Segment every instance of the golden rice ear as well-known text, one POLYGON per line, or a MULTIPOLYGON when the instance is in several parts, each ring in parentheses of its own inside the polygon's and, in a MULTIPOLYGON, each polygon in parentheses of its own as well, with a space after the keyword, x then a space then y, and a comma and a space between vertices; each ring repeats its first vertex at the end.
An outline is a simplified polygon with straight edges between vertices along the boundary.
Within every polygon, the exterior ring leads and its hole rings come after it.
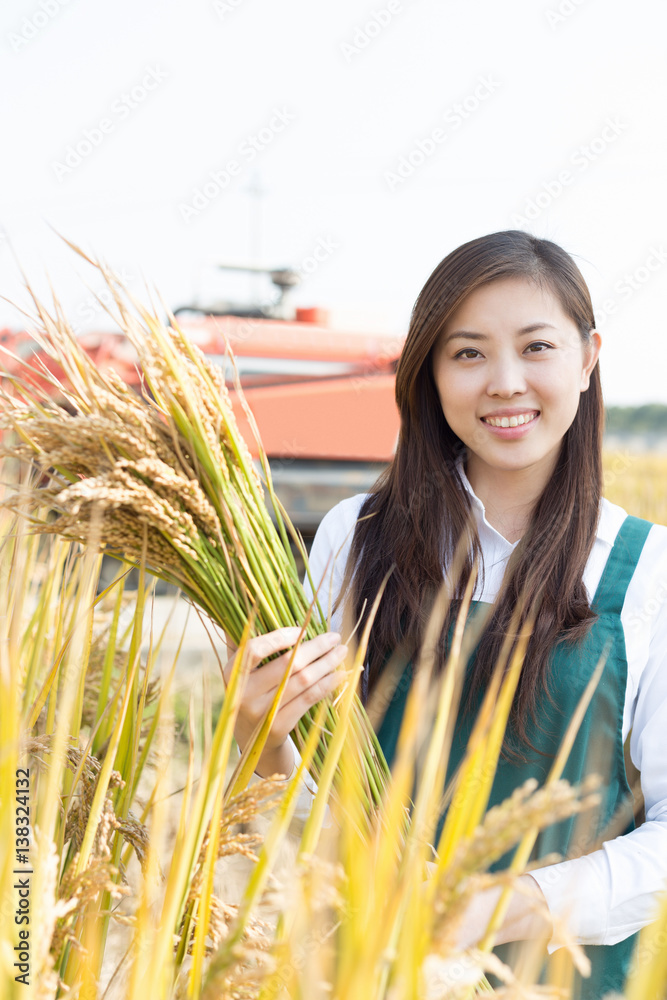
MULTIPOLYGON (((9 405, 7 422, 22 438, 23 446, 13 453, 22 460, 30 448, 44 469, 53 469, 50 500, 59 513, 56 521, 37 518, 32 525, 43 532, 56 531, 69 538, 84 541, 84 527, 101 511, 101 541, 105 550, 137 566, 144 554, 148 571, 177 586, 238 645, 251 608, 257 607, 256 631, 265 632, 287 625, 304 625, 307 639, 327 629, 320 604, 314 616, 299 581, 288 537, 296 534, 275 496, 269 475, 266 482, 278 526, 274 525, 266 505, 263 487, 238 426, 225 388, 209 362, 176 324, 167 327, 155 310, 145 306, 104 263, 80 253, 101 274, 111 292, 115 318, 137 352, 146 390, 142 398, 129 391, 114 373, 98 370, 68 326, 55 292, 53 309, 48 309, 31 290, 41 328, 38 336, 43 349, 64 369, 68 402, 75 417, 51 405, 45 406, 37 386, 26 403, 9 405)), ((372 806, 379 804, 388 773, 378 742, 357 697, 350 709, 372 752, 366 762, 372 806)), ((333 701, 312 767, 318 778, 338 709, 333 701)), ((300 721, 295 742, 306 738, 312 714, 300 721)), ((35 506, 45 496, 34 491, 31 499, 35 506)))
MULTIPOLYGON (((497 756, 525 641, 503 651, 464 768, 477 785, 455 786, 442 852, 433 867, 430 837, 443 804, 441 780, 469 638, 462 626, 475 581, 469 581, 447 668, 436 678, 433 650, 448 596, 438 594, 406 716, 394 776, 388 775, 355 694, 370 631, 346 619, 346 629, 360 640, 347 658, 348 683, 338 698, 320 703, 296 735, 302 760, 290 781, 262 780, 242 789, 231 753, 241 683, 243 644, 254 631, 297 622, 309 638, 327 626, 318 601, 307 601, 240 446, 220 422, 227 401, 197 352, 157 323, 149 310, 135 314, 116 283, 122 318, 135 337, 144 329, 147 368, 157 393, 136 398, 112 373, 99 373, 71 336, 60 306, 38 312, 45 325, 40 335, 72 375, 66 397, 77 404, 75 417, 20 383, 3 397, 3 419, 18 434, 8 453, 50 472, 50 487, 19 483, 2 494, 0 528, 0 787, 11 808, 0 808, 0 857, 14 859, 17 846, 18 775, 28 770, 30 781, 31 973, 42 996, 68 991, 97 997, 116 988, 129 1000, 275 995, 377 998, 416 996, 451 986, 452 998, 486 990, 485 971, 528 994, 544 955, 528 947, 510 969, 488 954, 502 907, 495 913, 481 947, 460 955, 456 928, 476 887, 520 891, 516 878, 536 829, 594 806, 598 793, 592 779, 573 789, 558 777, 573 733, 569 733, 545 788, 519 787, 508 801, 485 812, 488 772, 497 756), (216 722, 200 754, 194 696, 182 757, 184 779, 176 784, 165 765, 177 756, 169 691, 177 656, 156 687, 152 673, 161 642, 144 644, 144 613, 151 598, 150 569, 181 585, 191 602, 225 627, 239 651, 216 722), (125 637, 122 575, 99 594, 96 529, 129 566, 141 566, 141 581, 125 637), (228 858, 249 865, 235 898, 219 889, 219 866, 228 858), (303 794, 315 800, 302 834, 290 848, 288 833, 303 794), (484 870, 519 839, 513 871, 488 876, 484 870), (114 948, 121 957, 118 976, 109 982, 106 970, 114 948), (264 815, 266 834, 239 826, 264 815), (303 785, 309 770, 320 780, 314 793, 303 785), (410 811, 415 770, 421 782, 410 811), (428 718, 431 740, 420 731, 428 718)), ((655 927, 645 930, 627 992, 628 1000, 663 994, 667 978, 665 906, 655 927)), ((14 909, 0 906, 0 938, 15 941, 14 909)), ((14 900, 14 863, 0 870, 0 896, 14 900)), ((574 967, 586 973, 586 956, 561 928, 574 967)))

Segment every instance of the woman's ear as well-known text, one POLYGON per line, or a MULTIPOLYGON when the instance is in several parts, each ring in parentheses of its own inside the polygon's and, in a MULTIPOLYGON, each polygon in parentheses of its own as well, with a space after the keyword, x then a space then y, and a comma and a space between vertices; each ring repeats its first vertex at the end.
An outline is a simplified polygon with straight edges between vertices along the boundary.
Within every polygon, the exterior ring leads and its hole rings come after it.
POLYGON ((590 383, 590 376, 598 360, 602 342, 601 336, 597 330, 594 329, 590 331, 590 338, 588 343, 584 349, 585 364, 582 370, 581 383, 581 392, 586 391, 590 383))

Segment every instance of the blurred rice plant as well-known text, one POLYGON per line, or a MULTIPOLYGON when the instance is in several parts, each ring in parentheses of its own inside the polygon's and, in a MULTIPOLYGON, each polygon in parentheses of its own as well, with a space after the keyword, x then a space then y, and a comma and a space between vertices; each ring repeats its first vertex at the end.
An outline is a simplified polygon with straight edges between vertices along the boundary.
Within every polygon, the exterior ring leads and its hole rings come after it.
MULTIPOLYGON (((40 542, 5 512, 0 567, 4 607, 0 739, 2 749, 0 834, 3 860, 1 997, 24 997, 26 987, 15 982, 11 942, 16 940, 14 782, 18 767, 30 767, 31 886, 30 973, 34 996, 80 995, 93 998, 268 997, 466 997, 483 987, 485 970, 501 975, 513 990, 529 990, 486 949, 462 954, 456 945, 457 924, 472 893, 483 887, 514 884, 517 873, 483 874, 490 864, 530 832, 595 803, 594 788, 572 789, 560 781, 546 789, 520 788, 507 803, 485 814, 485 805, 521 657, 494 678, 451 798, 450 817, 435 855, 432 845, 442 799, 440 783, 447 750, 447 730, 460 681, 462 636, 459 628, 448 670, 437 681, 428 660, 421 664, 410 694, 393 779, 372 826, 367 826, 363 779, 346 737, 350 727, 351 686, 334 730, 342 780, 339 797, 328 801, 334 822, 323 828, 321 810, 296 843, 294 866, 282 873, 276 866, 300 789, 299 774, 290 782, 264 780, 230 797, 232 731, 241 673, 243 642, 208 752, 196 774, 192 731, 185 788, 170 799, 167 762, 174 743, 169 708, 170 669, 162 686, 155 675, 156 642, 143 662, 139 656, 149 585, 138 592, 128 628, 122 630, 123 579, 95 598, 99 558, 88 548, 54 538, 40 542), (238 904, 219 897, 212 886, 216 864, 236 854, 252 861, 251 875, 238 904), (266 838, 238 827, 270 809, 266 838), (406 832, 397 821, 409 808, 416 773, 420 788, 406 832), (168 808, 175 825, 173 840, 163 842, 168 808), (118 970, 109 984, 108 955, 118 970), (130 852, 137 856, 130 879, 130 852)), ((309 735, 299 773, 307 766, 324 722, 323 705, 309 735)), ((654 978, 661 975, 655 935, 649 944, 654 978)))
MULTIPOLYGON (((117 322, 137 351, 145 389, 141 398, 112 371, 100 372, 80 345, 54 294, 51 312, 27 286, 35 307, 33 338, 64 373, 62 382, 43 366, 39 371, 23 364, 24 378, 11 378, 1 394, 0 430, 11 431, 0 451, 37 469, 41 478, 20 498, 7 497, 5 504, 53 511, 49 516, 31 513, 32 529, 90 543, 92 526, 101 548, 136 567, 143 561, 153 574, 180 588, 238 646, 251 613, 254 635, 293 624, 302 627, 304 640, 328 629, 319 602, 310 607, 299 577, 288 533, 303 551, 303 541, 293 528, 273 490, 269 466, 257 434, 264 476, 264 485, 238 430, 223 374, 186 337, 171 314, 167 326, 156 311, 138 302, 104 264, 90 260, 106 280, 117 322), (54 403, 45 388, 55 389, 70 411, 54 403)), ((388 771, 380 746, 357 696, 351 706, 353 725, 349 736, 362 764, 369 810, 381 800, 388 771)), ((335 726, 336 708, 332 702, 313 760, 313 775, 320 780, 330 730, 335 726)), ((241 778, 248 780, 263 749, 268 726, 242 761, 241 778)), ((312 713, 305 714, 292 736, 301 747, 308 735, 312 713)), ((256 427, 238 384, 240 399, 255 433, 256 427)))
MULTIPOLYGON (((300 779, 317 745, 327 704, 321 703, 307 738, 298 774, 289 782, 267 779, 232 793, 232 734, 249 623, 207 752, 196 773, 192 731, 184 788, 173 797, 167 764, 174 745, 169 693, 174 662, 160 682, 155 670, 159 639, 141 658, 143 623, 151 588, 143 579, 128 628, 122 631, 123 579, 95 597, 99 560, 94 547, 26 535, 23 520, 5 513, 0 558, 1 596, 8 613, 2 622, 0 819, 1 877, 0 998, 73 996, 138 998, 308 996, 383 998, 421 995, 428 977, 450 981, 448 996, 462 995, 498 962, 482 952, 461 957, 455 946, 457 919, 478 883, 473 879, 527 831, 594 803, 591 789, 524 790, 480 823, 517 665, 503 681, 498 674, 472 742, 484 750, 484 768, 472 752, 455 789, 458 834, 449 829, 439 867, 426 883, 442 792, 440 767, 462 658, 455 647, 445 688, 432 675, 432 664, 423 663, 410 697, 395 776, 369 827, 362 777, 349 736, 354 688, 350 684, 341 703, 325 769, 311 817, 294 847, 294 865, 282 873, 277 865, 301 788, 300 779), (14 978, 16 879, 15 777, 21 766, 30 770, 30 992, 14 978), (214 890, 215 866, 236 854, 253 863, 239 902, 221 898, 214 890), (408 810, 416 770, 424 780, 408 826, 398 821, 408 810), (268 810, 265 835, 240 827, 268 810), (330 779, 340 754, 340 795, 330 799, 330 779), (432 739, 424 741, 423 704, 432 705, 432 739), (170 812, 175 831, 169 843, 163 842, 170 812), (498 689, 500 710, 489 711, 498 689), (463 988, 456 978, 461 967, 466 967, 463 988), (326 804, 334 821, 324 826, 326 804), (110 982, 109 958, 118 969, 110 982)), ((488 884, 502 883, 508 876, 487 876, 488 884)))
MULTIPOLYGON (((463 607, 447 667, 438 676, 427 654, 419 665, 408 701, 393 773, 374 784, 378 758, 355 695, 367 634, 349 654, 349 681, 335 702, 318 705, 300 735, 302 760, 294 779, 248 782, 253 767, 234 767, 233 732, 249 636, 274 625, 275 607, 289 608, 289 621, 317 629, 288 560, 285 524, 266 551, 248 533, 269 531, 260 485, 247 465, 242 441, 229 444, 215 400, 224 388, 178 331, 169 331, 144 311, 143 360, 153 399, 139 405, 111 375, 105 386, 72 346, 57 301, 55 320, 37 304, 48 338, 75 387, 76 418, 31 398, 24 385, 5 397, 5 418, 26 446, 9 449, 52 477, 46 488, 29 479, 13 487, 0 510, 0 712, 0 998, 73 996, 88 1000, 281 997, 374 1000, 466 997, 491 990, 483 975, 489 970, 506 983, 504 997, 564 996, 556 987, 534 987, 535 962, 510 970, 491 953, 500 908, 477 949, 460 952, 456 933, 466 905, 480 887, 515 887, 537 830, 597 802, 593 781, 577 790, 560 781, 556 765, 547 788, 520 787, 506 804, 485 811, 522 652, 497 666, 463 763, 446 799, 451 803, 440 841, 435 844, 451 730, 467 655, 463 607), (220 602, 233 602, 226 622, 239 649, 215 727, 208 713, 206 752, 198 763, 193 712, 183 787, 173 789, 169 764, 175 753, 170 688, 175 663, 157 678, 159 637, 142 660, 144 621, 151 597, 146 568, 170 579, 220 623, 220 602), (30 987, 16 980, 17 769, 29 767, 30 987), (141 569, 140 585, 125 629, 123 578, 97 596, 101 546, 111 541, 113 550, 141 569), (317 755, 318 790, 301 836, 289 839, 302 777, 317 755), (236 902, 216 892, 216 872, 234 856, 250 864, 250 873, 236 902), (225 530, 237 545, 234 574, 220 576, 230 550, 216 544, 225 530), (520 844, 511 871, 489 874, 489 866, 515 844, 520 844), (222 507, 219 495, 237 475, 240 500, 222 507), (280 867, 281 851, 292 850, 292 864, 280 867), (264 812, 264 831, 246 827, 264 812), (269 571, 271 601, 261 598, 269 571)), ((645 933, 627 997, 662 1000, 665 992, 664 918, 645 933)), ((123 321, 139 340, 137 323, 116 300, 123 321)), ((584 952, 570 942, 571 962, 585 968, 584 952)), ((443 592, 431 627, 447 603, 443 592)))
POLYGON ((667 455, 626 452, 604 452, 603 457, 604 483, 604 495, 611 501, 622 507, 629 513, 663 525, 667 525, 667 455))

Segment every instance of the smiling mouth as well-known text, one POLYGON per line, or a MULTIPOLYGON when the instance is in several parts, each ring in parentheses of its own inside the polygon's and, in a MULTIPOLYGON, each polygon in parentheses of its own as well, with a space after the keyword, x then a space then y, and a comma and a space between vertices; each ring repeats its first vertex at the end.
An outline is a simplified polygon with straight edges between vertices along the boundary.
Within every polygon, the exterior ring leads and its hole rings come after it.
POLYGON ((515 427, 532 422, 539 414, 533 411, 529 413, 498 417, 482 417, 481 420, 486 423, 496 427, 515 427))

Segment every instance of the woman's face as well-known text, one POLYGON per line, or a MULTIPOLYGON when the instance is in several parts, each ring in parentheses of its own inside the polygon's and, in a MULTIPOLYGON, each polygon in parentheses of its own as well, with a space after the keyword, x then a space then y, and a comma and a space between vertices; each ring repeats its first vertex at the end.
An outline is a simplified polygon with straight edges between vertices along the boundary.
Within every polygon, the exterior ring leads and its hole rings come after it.
POLYGON ((575 418, 581 392, 589 387, 589 378, 599 355, 600 336, 593 331, 589 345, 584 345, 576 325, 563 310, 558 298, 549 290, 521 277, 498 279, 471 292, 448 319, 433 350, 433 372, 445 418, 452 430, 468 448, 468 478, 531 470, 545 482, 553 471, 563 437, 575 418))

